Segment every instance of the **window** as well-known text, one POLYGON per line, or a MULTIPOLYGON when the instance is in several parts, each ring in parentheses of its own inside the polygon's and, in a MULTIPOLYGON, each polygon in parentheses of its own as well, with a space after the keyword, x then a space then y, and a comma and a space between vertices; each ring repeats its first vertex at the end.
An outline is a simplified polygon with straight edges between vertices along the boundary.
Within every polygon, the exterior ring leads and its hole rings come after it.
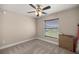
POLYGON ((58 38, 58 26, 59 28, 58 24, 59 26, 58 21, 58 17, 57 19, 47 20, 45 20, 45 36, 50 37, 58 38))

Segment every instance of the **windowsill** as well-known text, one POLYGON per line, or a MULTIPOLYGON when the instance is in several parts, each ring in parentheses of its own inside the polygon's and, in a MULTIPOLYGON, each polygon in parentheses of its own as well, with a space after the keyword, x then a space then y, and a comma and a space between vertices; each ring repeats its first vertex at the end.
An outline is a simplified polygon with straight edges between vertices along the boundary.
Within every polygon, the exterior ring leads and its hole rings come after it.
POLYGON ((53 38, 57 39, 59 38, 48 36, 45 35, 45 37, 53 38))

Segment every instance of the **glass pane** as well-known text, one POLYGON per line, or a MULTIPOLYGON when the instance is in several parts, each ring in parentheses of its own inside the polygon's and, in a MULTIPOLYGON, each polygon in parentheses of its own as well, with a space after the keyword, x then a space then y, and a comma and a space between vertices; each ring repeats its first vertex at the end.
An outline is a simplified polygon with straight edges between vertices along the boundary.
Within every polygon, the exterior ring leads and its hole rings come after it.
POLYGON ((49 20, 45 21, 45 36, 48 36, 58 38, 58 33, 59 35, 58 26, 59 28, 58 24, 59 25, 58 23, 58 19, 54 20, 49 20))
POLYGON ((58 38, 58 29, 45 29, 45 35, 48 36, 58 38))
POLYGON ((58 20, 48 20, 50 21, 46 21, 45 28, 58 28, 58 20))

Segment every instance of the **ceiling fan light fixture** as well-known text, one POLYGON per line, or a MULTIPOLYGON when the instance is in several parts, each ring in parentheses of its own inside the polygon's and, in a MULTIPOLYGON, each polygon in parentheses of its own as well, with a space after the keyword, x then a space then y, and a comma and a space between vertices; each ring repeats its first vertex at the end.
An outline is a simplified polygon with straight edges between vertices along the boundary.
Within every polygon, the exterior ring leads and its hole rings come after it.
POLYGON ((36 13, 35 11, 35 15, 38 15, 37 11, 36 13))
MULTIPOLYGON (((47 13, 43 11, 51 8, 52 7, 48 6, 47 6, 43 8, 41 8, 41 5, 37 4, 36 7, 32 4, 29 5, 35 9, 35 15, 37 16, 41 16, 43 14, 47 14, 47 13)), ((27 12, 30 13, 34 13, 32 12, 27 12)))
POLYGON ((43 15, 42 14, 42 12, 39 12, 39 16, 43 15))
POLYGON ((42 12, 35 12, 36 17, 37 16, 41 16, 42 14, 42 12))

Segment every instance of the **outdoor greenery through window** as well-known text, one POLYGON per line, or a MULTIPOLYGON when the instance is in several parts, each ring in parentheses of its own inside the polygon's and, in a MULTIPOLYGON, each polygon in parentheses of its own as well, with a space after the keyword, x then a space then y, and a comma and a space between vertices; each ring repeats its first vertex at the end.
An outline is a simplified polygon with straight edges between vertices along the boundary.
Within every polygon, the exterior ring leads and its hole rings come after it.
POLYGON ((58 38, 58 32, 59 34, 58 29, 59 26, 58 21, 58 17, 57 19, 47 20, 45 20, 45 36, 51 37, 58 38))

